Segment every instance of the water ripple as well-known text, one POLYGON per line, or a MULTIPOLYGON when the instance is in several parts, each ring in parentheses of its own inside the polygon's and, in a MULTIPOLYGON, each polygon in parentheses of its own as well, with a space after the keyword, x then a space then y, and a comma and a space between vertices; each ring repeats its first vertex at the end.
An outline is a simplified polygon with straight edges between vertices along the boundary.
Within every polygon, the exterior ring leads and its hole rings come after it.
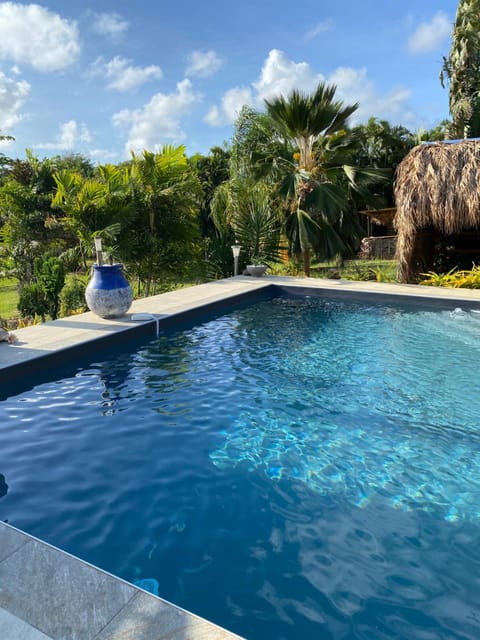
POLYGON ((278 298, 142 345, 137 351, 102 360, 100 354, 83 370, 0 403, 0 473, 6 477, 0 497, 0 517, 128 580, 156 579, 162 596, 253 639, 339 639, 477 640, 480 636, 478 576, 480 572, 480 397, 475 380, 480 348, 480 322, 469 313, 415 311, 383 306, 370 307, 311 298, 306 300, 278 298))

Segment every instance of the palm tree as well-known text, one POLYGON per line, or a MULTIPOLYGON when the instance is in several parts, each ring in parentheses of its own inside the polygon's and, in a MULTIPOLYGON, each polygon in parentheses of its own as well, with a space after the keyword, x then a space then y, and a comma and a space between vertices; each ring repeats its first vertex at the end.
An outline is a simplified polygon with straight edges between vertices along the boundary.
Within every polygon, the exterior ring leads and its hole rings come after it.
POLYGON ((315 165, 313 151, 314 143, 321 137, 331 135, 346 127, 348 119, 358 108, 358 103, 344 107, 342 102, 334 99, 337 86, 320 83, 312 94, 307 94, 294 89, 287 98, 279 96, 271 100, 265 100, 267 112, 276 125, 278 131, 284 138, 291 139, 296 145, 300 154, 299 166, 306 171, 311 171, 315 165))
POLYGON ((450 130, 451 136, 465 138, 476 137, 480 135, 480 74, 479 59, 480 37, 480 8, 478 0, 460 0, 457 9, 449 56, 443 58, 443 65, 439 76, 443 87, 446 80, 449 84, 449 106, 452 122, 450 130))
POLYGON ((211 202, 211 217, 219 238, 224 238, 230 249, 233 240, 242 246, 242 257, 244 262, 257 263, 271 263, 279 261, 280 236, 281 228, 281 216, 274 200, 272 186, 262 181, 254 181, 250 178, 238 178, 234 177, 218 186, 211 202))
POLYGON ((63 258, 70 259, 77 255, 87 270, 87 260, 93 254, 94 236, 98 235, 113 248, 119 234, 132 216, 132 207, 129 192, 129 175, 126 168, 109 165, 98 166, 96 176, 87 177, 74 170, 64 169, 53 174, 56 185, 56 190, 52 199, 52 206, 64 210, 63 225, 72 232, 77 239, 77 245, 63 254, 63 258))
POLYGON ((278 158, 273 167, 280 177, 280 191, 287 201, 289 210, 286 223, 286 231, 292 253, 303 255, 304 269, 307 276, 310 272, 310 253, 312 248, 324 258, 330 258, 345 250, 345 243, 342 237, 341 229, 348 207, 345 191, 333 174, 340 169, 350 184, 355 187, 356 173, 351 166, 335 167, 329 166, 325 152, 325 141, 346 128, 349 117, 357 110, 358 104, 344 105, 342 101, 335 99, 336 86, 320 83, 311 95, 297 90, 292 91, 287 97, 279 96, 265 102, 267 113, 281 139, 294 145, 297 150, 292 161, 278 158), (315 151, 319 147, 320 155, 315 151))
POLYGON ((148 296, 155 287, 160 278, 184 276, 195 264, 198 252, 197 236, 198 232, 197 219, 203 195, 200 181, 186 156, 184 146, 165 145, 156 154, 146 150, 140 155, 132 154, 130 169, 135 215, 127 230, 125 238, 126 242, 121 248, 123 255, 140 282, 144 283, 144 295, 148 296))

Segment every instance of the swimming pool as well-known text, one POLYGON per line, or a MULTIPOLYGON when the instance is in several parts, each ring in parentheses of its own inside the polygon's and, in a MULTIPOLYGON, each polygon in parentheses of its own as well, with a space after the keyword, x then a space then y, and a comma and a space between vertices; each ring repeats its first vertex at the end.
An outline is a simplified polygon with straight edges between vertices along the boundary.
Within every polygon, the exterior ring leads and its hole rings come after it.
POLYGON ((0 500, 0 518, 131 581, 155 577, 163 597, 254 640, 262 638, 479 638, 478 595, 480 512, 479 396, 475 378, 480 339, 480 320, 475 313, 368 305, 315 298, 277 297, 141 345, 136 351, 94 360, 76 373, 10 398, 0 404, 0 469, 9 490, 0 500))

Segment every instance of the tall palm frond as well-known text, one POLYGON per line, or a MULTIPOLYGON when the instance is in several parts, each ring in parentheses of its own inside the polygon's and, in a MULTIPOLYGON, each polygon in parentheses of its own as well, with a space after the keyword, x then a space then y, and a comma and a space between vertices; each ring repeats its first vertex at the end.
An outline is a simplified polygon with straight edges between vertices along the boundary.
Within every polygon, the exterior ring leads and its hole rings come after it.
POLYGON ((293 140, 297 146, 300 154, 299 165, 309 171, 313 166, 313 145, 320 136, 330 135, 346 126, 349 117, 359 108, 357 103, 345 106, 341 101, 334 99, 337 86, 320 83, 311 95, 294 89, 287 97, 279 96, 265 102, 268 114, 277 126, 279 131, 285 138, 293 140))

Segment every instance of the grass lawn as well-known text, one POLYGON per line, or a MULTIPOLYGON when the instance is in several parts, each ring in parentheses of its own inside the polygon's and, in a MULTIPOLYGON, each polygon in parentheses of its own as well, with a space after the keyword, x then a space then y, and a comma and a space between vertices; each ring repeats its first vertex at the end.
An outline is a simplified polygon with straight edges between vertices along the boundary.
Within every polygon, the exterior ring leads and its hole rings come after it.
POLYGON ((0 318, 9 319, 18 316, 17 304, 19 298, 17 288, 17 280, 13 278, 0 278, 0 318))
POLYGON ((396 280, 396 276, 397 264, 395 260, 388 260, 376 259, 372 260, 358 259, 353 260, 345 260, 344 264, 340 267, 334 263, 316 263, 311 265, 311 275, 314 277, 339 277, 352 280, 369 280, 385 282, 392 282, 396 280))

